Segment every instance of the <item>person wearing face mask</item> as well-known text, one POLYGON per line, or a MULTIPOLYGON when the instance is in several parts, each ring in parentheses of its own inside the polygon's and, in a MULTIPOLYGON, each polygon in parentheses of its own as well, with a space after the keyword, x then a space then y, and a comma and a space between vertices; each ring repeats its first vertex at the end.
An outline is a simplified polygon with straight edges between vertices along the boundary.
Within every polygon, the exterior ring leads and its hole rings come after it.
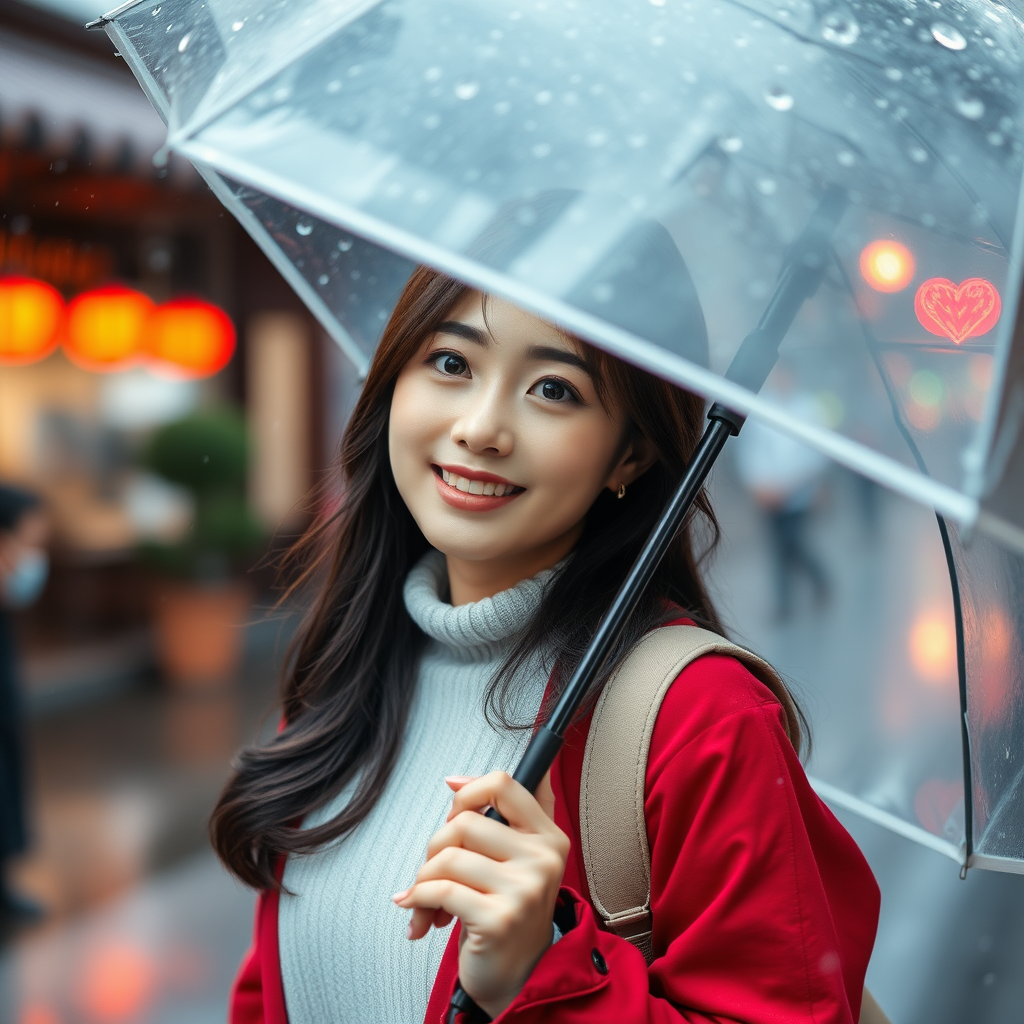
POLYGON ((32 605, 42 592, 48 575, 48 558, 45 546, 49 529, 48 518, 39 497, 31 492, 0 484, 0 922, 6 926, 38 920, 43 914, 42 907, 10 888, 8 870, 10 860, 23 853, 27 846, 23 741, 23 720, 18 689, 18 661, 10 612, 32 605))

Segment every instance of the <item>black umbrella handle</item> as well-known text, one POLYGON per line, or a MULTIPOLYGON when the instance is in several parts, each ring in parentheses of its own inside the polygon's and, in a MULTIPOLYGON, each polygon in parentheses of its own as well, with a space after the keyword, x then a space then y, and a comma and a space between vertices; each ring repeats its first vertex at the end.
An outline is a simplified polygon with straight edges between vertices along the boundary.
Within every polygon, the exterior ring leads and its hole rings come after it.
MULTIPOLYGON (((716 402, 708 413, 709 423, 679 484, 611 604, 546 723, 535 732, 512 777, 533 793, 549 769, 563 742, 565 732, 602 669, 651 578, 683 523, 729 437, 739 433, 746 417, 716 402)), ((842 188, 829 187, 804 230, 790 248, 775 289, 758 326, 743 341, 725 377, 758 393, 777 361, 779 347, 801 307, 818 289, 828 263, 831 240, 848 200, 842 188)), ((491 1020, 457 983, 445 1024, 456 1024, 460 1014, 466 1014, 465 1024, 483 1024, 491 1020)), ((486 816, 503 822, 501 815, 491 807, 486 816)))

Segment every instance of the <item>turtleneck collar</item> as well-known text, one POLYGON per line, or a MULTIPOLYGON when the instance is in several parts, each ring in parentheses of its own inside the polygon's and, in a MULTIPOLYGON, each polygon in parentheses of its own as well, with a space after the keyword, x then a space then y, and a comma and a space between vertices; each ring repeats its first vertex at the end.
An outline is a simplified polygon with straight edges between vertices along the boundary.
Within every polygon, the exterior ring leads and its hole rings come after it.
POLYGON ((555 566, 486 599, 453 607, 446 598, 448 583, 445 558, 441 552, 431 549, 408 574, 404 587, 404 601, 411 618, 427 636, 445 646, 460 660, 487 660, 505 652, 517 633, 539 608, 545 587, 560 566, 555 566))

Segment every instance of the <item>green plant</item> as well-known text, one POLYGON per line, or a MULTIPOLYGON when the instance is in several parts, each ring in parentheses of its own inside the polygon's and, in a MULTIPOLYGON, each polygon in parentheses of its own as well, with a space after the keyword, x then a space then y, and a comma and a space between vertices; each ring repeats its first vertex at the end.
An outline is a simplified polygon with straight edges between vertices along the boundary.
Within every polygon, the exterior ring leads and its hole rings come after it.
POLYGON ((183 539, 173 544, 148 542, 141 547, 140 555, 154 568, 166 574, 211 580, 225 578, 247 556, 251 555, 264 538, 263 528, 251 510, 246 497, 246 482, 249 457, 249 441, 244 417, 238 408, 224 406, 192 414, 154 431, 140 454, 140 464, 166 480, 191 492, 195 503, 194 520, 183 539))

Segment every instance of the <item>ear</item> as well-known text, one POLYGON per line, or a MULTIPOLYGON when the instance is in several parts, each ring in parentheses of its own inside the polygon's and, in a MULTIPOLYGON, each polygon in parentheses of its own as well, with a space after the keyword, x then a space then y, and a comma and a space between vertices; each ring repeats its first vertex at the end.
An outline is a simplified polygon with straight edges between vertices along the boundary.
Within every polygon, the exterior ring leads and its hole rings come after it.
POLYGON ((613 492, 617 492, 622 484, 629 486, 646 472, 656 462, 656 455, 653 445, 645 438, 640 438, 629 443, 625 451, 609 475, 605 486, 613 492))

